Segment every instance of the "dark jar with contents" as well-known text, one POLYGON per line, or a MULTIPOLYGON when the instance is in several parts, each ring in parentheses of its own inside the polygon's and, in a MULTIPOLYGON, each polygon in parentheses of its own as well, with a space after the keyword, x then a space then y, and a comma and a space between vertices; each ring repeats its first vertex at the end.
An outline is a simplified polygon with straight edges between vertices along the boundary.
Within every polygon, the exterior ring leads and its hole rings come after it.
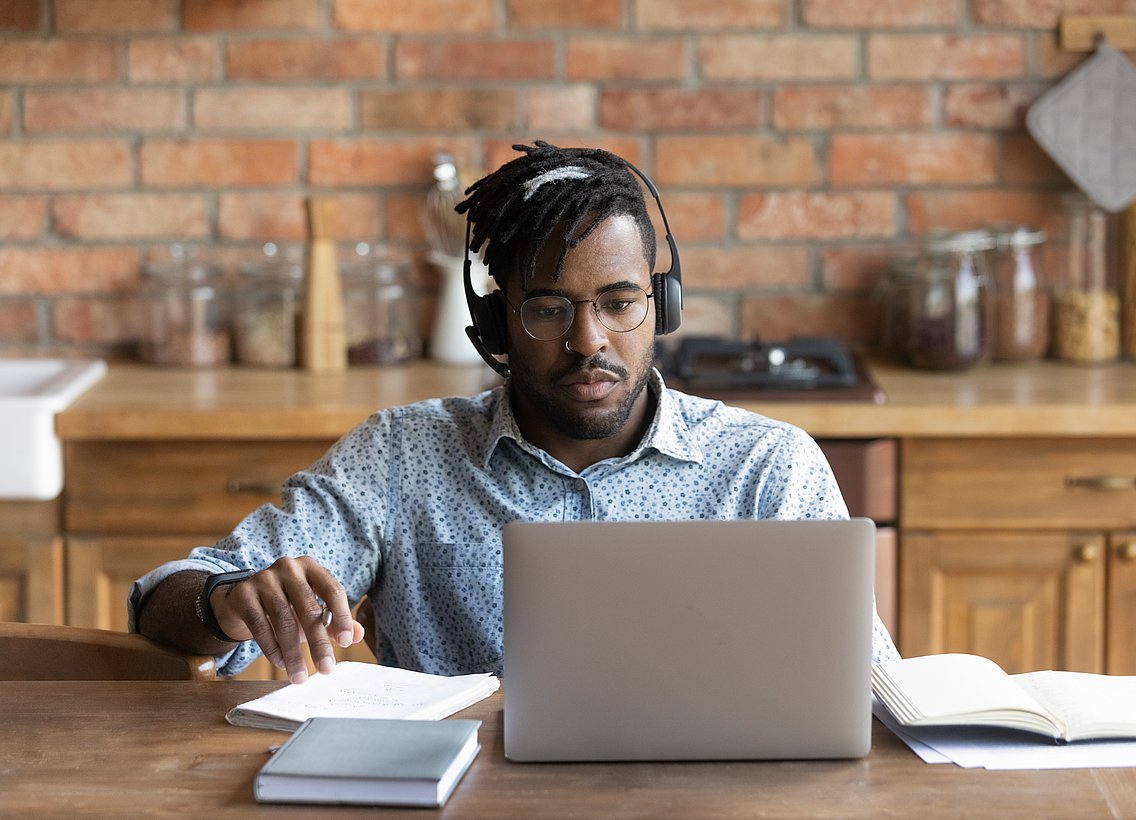
POLYGON ((419 357, 422 350, 417 292, 410 280, 410 266, 408 262, 387 256, 365 244, 359 244, 353 257, 341 265, 346 313, 347 356, 349 364, 390 364, 403 362, 419 357))
POLYGON ((994 292, 995 309, 994 359, 1002 361, 1024 361, 1040 359, 1048 349, 1050 337, 1050 295, 1049 286, 1042 274, 1039 251, 1046 238, 1042 231, 1020 226, 1012 231, 1000 233, 997 238, 998 250, 994 292))
POLYGON ((993 237, 985 231, 974 231, 935 239, 928 244, 926 256, 922 259, 912 280, 909 305, 908 360, 916 367, 937 370, 963 370, 983 362, 988 357, 990 346, 990 323, 989 283, 984 254, 995 246, 993 237))
POLYGON ((261 257, 241 264, 235 292, 234 327, 236 358, 239 364, 264 367, 291 367, 297 362, 297 332, 304 273, 303 253, 299 250, 281 249, 273 243, 265 244, 261 257))
POLYGON ((882 275, 878 289, 881 321, 880 332, 880 345, 884 354, 897 361, 907 362, 910 327, 910 307, 912 282, 918 271, 920 260, 915 257, 904 256, 892 259, 882 275))
POLYGON ((210 366, 225 364, 230 361, 231 337, 230 333, 231 293, 229 282, 221 269, 198 258, 194 252, 181 246, 175 246, 157 257, 147 260, 143 268, 144 333, 140 353, 143 361, 164 365, 210 366))

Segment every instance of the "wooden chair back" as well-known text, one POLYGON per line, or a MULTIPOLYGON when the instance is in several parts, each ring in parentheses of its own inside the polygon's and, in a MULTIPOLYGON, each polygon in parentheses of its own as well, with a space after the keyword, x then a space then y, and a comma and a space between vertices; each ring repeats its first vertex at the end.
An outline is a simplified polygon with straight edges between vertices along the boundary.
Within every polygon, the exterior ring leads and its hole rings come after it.
POLYGON ((213 657, 192 655, 157 643, 141 635, 107 630, 43 624, 0 622, 0 680, 212 680, 217 677, 213 657))

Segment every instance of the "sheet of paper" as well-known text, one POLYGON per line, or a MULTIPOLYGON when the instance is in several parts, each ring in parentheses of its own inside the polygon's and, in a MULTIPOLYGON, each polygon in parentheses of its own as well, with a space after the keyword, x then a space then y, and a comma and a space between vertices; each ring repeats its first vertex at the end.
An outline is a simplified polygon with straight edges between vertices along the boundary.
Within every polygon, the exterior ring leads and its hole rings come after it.
POLYGON ((874 716, 899 738, 918 756, 925 762, 930 764, 949 763, 953 762, 950 758, 914 737, 898 724, 883 705, 873 695, 872 704, 872 711, 874 716))

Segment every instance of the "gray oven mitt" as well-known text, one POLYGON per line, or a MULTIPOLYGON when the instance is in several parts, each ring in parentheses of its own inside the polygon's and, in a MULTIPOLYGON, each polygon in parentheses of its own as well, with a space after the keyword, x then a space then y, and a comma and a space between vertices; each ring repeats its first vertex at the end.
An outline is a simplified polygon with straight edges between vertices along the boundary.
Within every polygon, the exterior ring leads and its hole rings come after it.
POLYGON ((1100 41, 1094 54, 1068 74, 1062 81, 1038 98, 1028 111, 1026 122, 1030 134, 1084 193, 1101 208, 1113 212, 1121 211, 1136 198, 1136 69, 1126 56, 1100 41))

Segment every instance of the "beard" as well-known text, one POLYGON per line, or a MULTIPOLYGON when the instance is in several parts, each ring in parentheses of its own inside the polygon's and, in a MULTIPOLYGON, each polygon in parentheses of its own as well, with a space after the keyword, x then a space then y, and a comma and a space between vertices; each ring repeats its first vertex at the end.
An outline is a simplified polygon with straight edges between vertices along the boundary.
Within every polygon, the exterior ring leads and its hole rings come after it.
POLYGON ((549 421, 563 435, 576 440, 594 440, 607 438, 622 432, 640 395, 649 382, 654 351, 649 347, 645 358, 636 364, 631 388, 617 406, 602 412, 581 410, 556 399, 543 385, 556 382, 573 373, 595 369, 603 369, 615 374, 625 382, 632 380, 632 372, 609 361, 600 353, 542 379, 522 360, 510 361, 511 374, 510 387, 521 395, 549 421))

